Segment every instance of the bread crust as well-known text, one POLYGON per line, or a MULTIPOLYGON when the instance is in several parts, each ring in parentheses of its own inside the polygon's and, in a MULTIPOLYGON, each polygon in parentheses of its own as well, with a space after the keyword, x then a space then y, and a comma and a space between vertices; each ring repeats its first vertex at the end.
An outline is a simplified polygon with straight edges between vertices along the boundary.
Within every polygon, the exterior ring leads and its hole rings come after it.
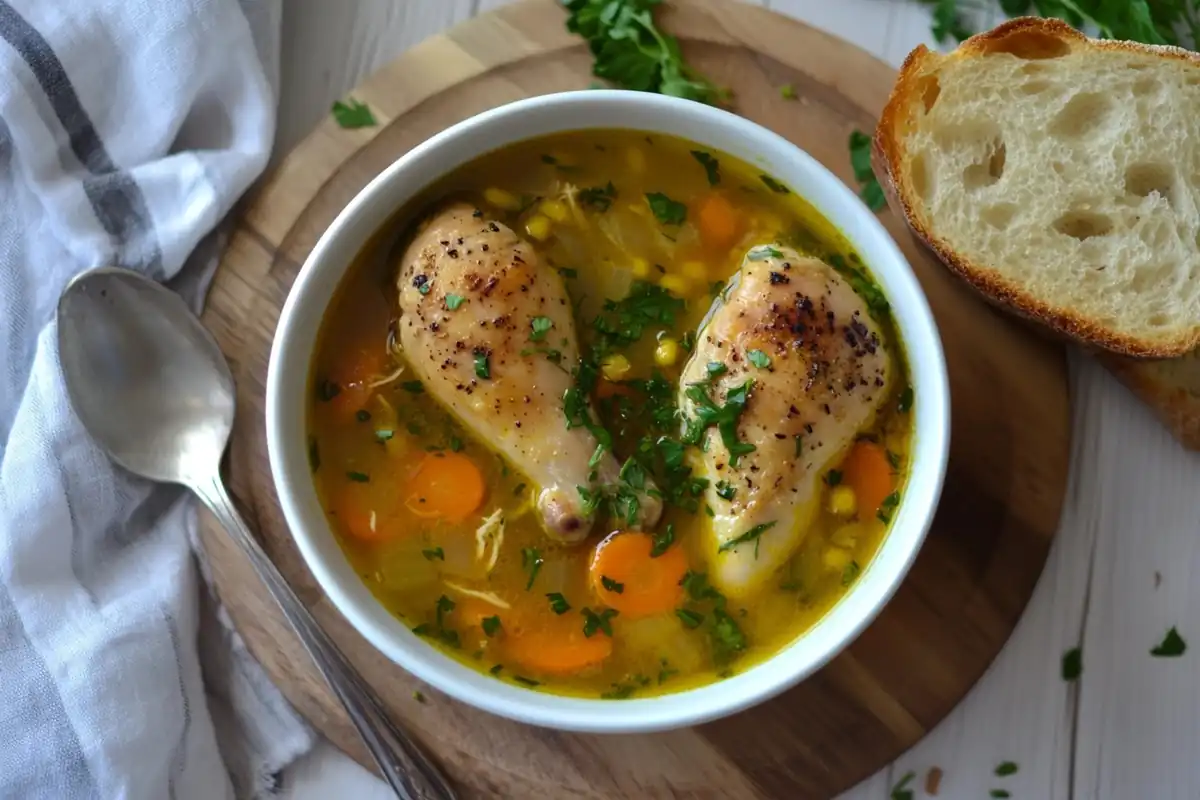
POLYGON ((872 163, 892 209, 900 214, 916 237, 950 269, 996 305, 1043 324, 1073 340, 1121 355, 1146 358, 1163 358, 1183 355, 1200 346, 1200 323, 1174 336, 1150 339, 1119 333, 1075 311, 1054 305, 954 251, 947 243, 934 235, 913 199, 917 194, 900 165, 906 163, 902 136, 917 106, 923 102, 921 80, 948 61, 978 57, 1003 50, 1004 45, 1025 38, 1029 44, 1065 47, 1069 51, 1084 49, 1131 52, 1182 61, 1200 69, 1200 55, 1180 48, 1090 39, 1061 20, 1022 16, 1008 21, 991 30, 969 38, 950 54, 935 54, 922 44, 912 51, 905 60, 873 137, 872 163))
MULTIPOLYGON (((1128 358, 1104 353, 1099 360, 1142 401, 1151 407, 1155 414, 1178 440, 1189 450, 1200 451, 1200 391, 1190 389, 1161 372, 1163 361, 1128 358)), ((1200 372, 1200 351, 1191 355, 1189 364, 1181 368, 1200 372)), ((1180 361, 1172 358, 1171 363, 1180 361)), ((1195 385, 1200 386, 1200 378, 1195 385)))

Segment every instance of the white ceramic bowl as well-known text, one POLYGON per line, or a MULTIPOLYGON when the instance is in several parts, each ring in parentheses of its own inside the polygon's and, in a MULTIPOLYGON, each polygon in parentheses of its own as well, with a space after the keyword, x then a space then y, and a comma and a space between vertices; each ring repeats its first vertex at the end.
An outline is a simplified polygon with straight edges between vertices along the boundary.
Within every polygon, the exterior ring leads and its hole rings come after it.
POLYGON ((773 696, 815 672, 852 641, 878 614, 910 568, 931 522, 941 490, 948 452, 949 394, 944 357, 934 319, 911 268, 890 236, 857 196, 815 160, 783 138, 741 117, 701 104, 646 93, 594 90, 535 97, 487 111, 441 132, 397 160, 351 201, 320 239, 301 270, 282 312, 269 363, 266 417, 270 462, 282 509, 304 559, 329 598, 354 627, 380 651, 421 680, 466 703, 511 719, 559 729, 598 732, 650 731, 700 723, 741 710, 773 696), (309 370, 318 329, 330 298, 353 259, 394 212, 430 183, 480 154, 538 135, 591 128, 618 128, 675 135, 757 165, 809 201, 848 238, 885 290, 908 355, 914 393, 915 440, 909 480, 889 533, 848 594, 810 630, 766 662, 711 685, 659 697, 614 701, 561 697, 522 688, 475 671, 436 651, 380 605, 355 573, 331 533, 314 488, 307 458, 305 417, 309 370))

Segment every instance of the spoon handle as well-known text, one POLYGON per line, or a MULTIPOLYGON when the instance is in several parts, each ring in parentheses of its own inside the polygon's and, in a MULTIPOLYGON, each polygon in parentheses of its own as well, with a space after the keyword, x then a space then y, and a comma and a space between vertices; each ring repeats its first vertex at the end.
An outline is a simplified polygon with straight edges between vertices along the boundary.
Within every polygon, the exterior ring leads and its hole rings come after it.
POLYGON ((233 504, 219 475, 192 487, 226 530, 241 547, 328 684, 345 708, 385 779, 401 800, 455 800, 457 795, 439 769, 416 742, 390 720, 379 699, 310 615, 267 556, 233 504))

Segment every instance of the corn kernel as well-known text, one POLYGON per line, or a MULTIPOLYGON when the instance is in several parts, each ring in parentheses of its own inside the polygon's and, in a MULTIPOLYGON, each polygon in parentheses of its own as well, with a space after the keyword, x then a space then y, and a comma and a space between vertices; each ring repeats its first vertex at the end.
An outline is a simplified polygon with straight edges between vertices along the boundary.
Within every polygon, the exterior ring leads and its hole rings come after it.
POLYGON ((708 267, 705 266, 703 261, 685 261, 679 267, 679 271, 683 276, 699 283, 703 283, 708 280, 708 267))
POLYGON ((604 377, 609 381, 616 382, 623 380, 631 370, 631 365, 628 359, 624 355, 616 354, 604 358, 601 365, 601 370, 604 377))
POLYGON ((646 259, 639 257, 634 257, 630 263, 630 268, 634 278, 641 279, 645 279, 649 277, 651 268, 649 263, 646 259))
POLYGON ((512 193, 499 188, 492 187, 484 190, 484 198, 487 203, 495 207, 505 210, 514 211, 520 209, 521 205, 520 199, 512 193))
POLYGON ((822 558, 825 567, 832 571, 841 571, 851 562, 851 555, 849 551, 838 547, 830 546, 824 550, 822 558))
POLYGON ((527 221, 525 227, 529 236, 539 241, 544 241, 550 236, 551 232, 552 224, 549 218, 540 214, 536 214, 527 221))
POLYGON ((570 217, 570 211, 564 202, 557 200, 547 200, 541 203, 540 208, 541 213, 552 220, 560 223, 568 221, 570 217))
POLYGON ((858 540, 865 537, 867 533, 867 527, 860 522, 849 522, 833 532, 833 535, 829 537, 829 541, 838 546, 851 550, 858 546, 858 540))
POLYGON ((678 359, 679 347, 677 340, 665 336, 658 344, 655 351, 654 356, 655 363, 659 366, 666 367, 674 365, 678 359))
POLYGON ((675 295, 681 297, 687 297, 692 293, 693 287, 692 281, 682 275, 672 274, 668 274, 661 277, 659 283, 662 288, 675 295))
POLYGON ((830 512, 837 516, 848 517, 854 515, 857 510, 857 499, 854 491, 850 486, 839 485, 830 490, 828 504, 830 512))
POLYGON ((626 150, 626 160, 630 170, 636 173, 640 173, 644 171, 646 167, 646 157, 644 151, 638 147, 631 147, 626 150))

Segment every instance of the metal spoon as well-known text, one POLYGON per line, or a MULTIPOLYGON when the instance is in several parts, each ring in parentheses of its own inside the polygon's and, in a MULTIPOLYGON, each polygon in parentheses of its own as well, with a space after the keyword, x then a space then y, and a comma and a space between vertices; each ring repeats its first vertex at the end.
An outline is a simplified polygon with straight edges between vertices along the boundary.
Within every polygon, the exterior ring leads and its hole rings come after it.
POLYGON ((391 722, 377 697, 311 617, 262 550, 231 501, 220 475, 220 461, 231 433, 235 407, 235 391, 231 372, 217 345, 180 297, 157 283, 125 269, 102 268, 75 277, 60 298, 57 311, 59 355, 70 400, 83 425, 113 460, 132 472, 156 481, 178 483, 190 488, 204 501, 247 556, 352 720, 385 779, 402 800, 451 800, 457 796, 436 765, 407 734, 391 722))

